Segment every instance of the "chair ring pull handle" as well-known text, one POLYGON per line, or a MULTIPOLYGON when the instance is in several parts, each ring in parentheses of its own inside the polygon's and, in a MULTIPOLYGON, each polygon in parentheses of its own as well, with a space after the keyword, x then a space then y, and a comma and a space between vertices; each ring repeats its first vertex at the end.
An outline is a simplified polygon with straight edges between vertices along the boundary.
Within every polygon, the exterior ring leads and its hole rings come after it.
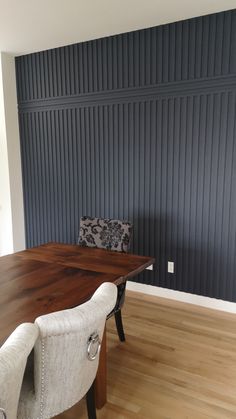
POLYGON ((87 352, 87 356, 90 361, 91 361, 95 360, 100 351, 101 347, 101 341, 97 332, 95 332, 91 334, 88 340, 87 352))
POLYGON ((6 413, 4 409, 0 408, 0 412, 2 415, 3 419, 7 419, 7 417, 6 413))

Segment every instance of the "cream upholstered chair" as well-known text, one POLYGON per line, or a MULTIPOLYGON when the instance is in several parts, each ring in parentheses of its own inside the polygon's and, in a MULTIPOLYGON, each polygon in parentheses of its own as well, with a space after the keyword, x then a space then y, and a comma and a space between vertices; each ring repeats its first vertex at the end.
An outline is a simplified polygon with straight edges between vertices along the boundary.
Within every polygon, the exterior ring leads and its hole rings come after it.
POLYGON ((91 389, 97 372, 99 358, 98 349, 103 333, 107 314, 113 309, 117 296, 117 287, 111 283, 103 283, 97 290, 89 301, 75 308, 57 312, 42 316, 36 319, 39 330, 39 337, 35 344, 33 364, 27 365, 19 403, 18 419, 46 419, 56 416, 74 405, 88 393, 87 402, 89 418, 96 419, 96 411, 91 389))
MULTIPOLYGON (((113 251, 128 252, 130 245, 131 236, 133 228, 131 222, 112 219, 99 218, 86 216, 80 217, 80 228, 78 244, 81 246, 102 248, 113 251)), ((116 327, 120 341, 125 341, 125 336, 123 326, 121 311, 125 298, 126 281, 125 283, 118 285, 118 295, 116 304, 114 310, 110 313, 108 317, 115 315, 116 327)))
POLYGON ((27 358, 34 345, 38 335, 38 328, 35 324, 25 323, 17 327, 7 340, 5 342, 0 349, 0 418, 16 419, 17 410, 21 386, 27 358))

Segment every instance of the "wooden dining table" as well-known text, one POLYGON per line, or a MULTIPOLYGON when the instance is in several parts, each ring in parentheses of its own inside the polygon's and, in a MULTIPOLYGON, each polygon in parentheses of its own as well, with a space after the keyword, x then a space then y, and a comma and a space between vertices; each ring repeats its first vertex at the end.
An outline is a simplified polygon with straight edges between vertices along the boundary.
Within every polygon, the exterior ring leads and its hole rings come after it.
MULTIPOLYGON (((60 310, 71 308, 81 304, 90 299, 97 288, 104 282, 111 282, 117 285, 123 283, 154 263, 154 259, 149 257, 123 253, 88 247, 57 243, 52 242, 6 256, 0 257, 0 346, 18 325, 24 322, 33 322, 39 316, 60 310)), ((104 332, 99 365, 95 386, 96 392, 96 404, 99 409, 106 403, 106 332, 104 332)))

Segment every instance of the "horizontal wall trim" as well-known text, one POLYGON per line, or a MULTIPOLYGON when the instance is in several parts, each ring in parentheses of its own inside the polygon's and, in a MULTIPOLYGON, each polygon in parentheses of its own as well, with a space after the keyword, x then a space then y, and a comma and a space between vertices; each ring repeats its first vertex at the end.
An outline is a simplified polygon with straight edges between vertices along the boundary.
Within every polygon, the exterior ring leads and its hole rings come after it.
POLYGON ((218 92, 224 92, 236 90, 236 75, 230 75, 211 78, 205 78, 197 79, 175 82, 158 84, 144 87, 134 87, 122 89, 114 89, 101 92, 96 92, 83 94, 40 99, 31 100, 29 101, 19 102, 19 112, 37 112, 41 110, 45 111, 53 109, 78 108, 86 106, 94 106, 104 104, 124 103, 137 101, 143 101, 155 99, 158 97, 164 97, 196 95, 218 92))
POLYGON ((173 300, 186 303, 217 310, 236 314, 236 303, 218 299, 206 297, 207 296, 201 296, 197 295, 165 288, 149 285, 128 281, 127 284, 127 290, 143 293, 149 295, 156 296, 173 300))

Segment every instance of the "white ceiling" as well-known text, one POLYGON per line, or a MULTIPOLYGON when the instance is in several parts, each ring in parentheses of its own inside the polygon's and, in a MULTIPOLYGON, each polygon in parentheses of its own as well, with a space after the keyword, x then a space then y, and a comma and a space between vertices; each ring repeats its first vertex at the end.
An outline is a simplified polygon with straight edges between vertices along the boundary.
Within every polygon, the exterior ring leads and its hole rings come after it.
POLYGON ((16 55, 20 55, 61 46, 111 35, 154 26, 193 17, 236 8, 236 0, 0 0, 0 51, 7 52, 16 55))

